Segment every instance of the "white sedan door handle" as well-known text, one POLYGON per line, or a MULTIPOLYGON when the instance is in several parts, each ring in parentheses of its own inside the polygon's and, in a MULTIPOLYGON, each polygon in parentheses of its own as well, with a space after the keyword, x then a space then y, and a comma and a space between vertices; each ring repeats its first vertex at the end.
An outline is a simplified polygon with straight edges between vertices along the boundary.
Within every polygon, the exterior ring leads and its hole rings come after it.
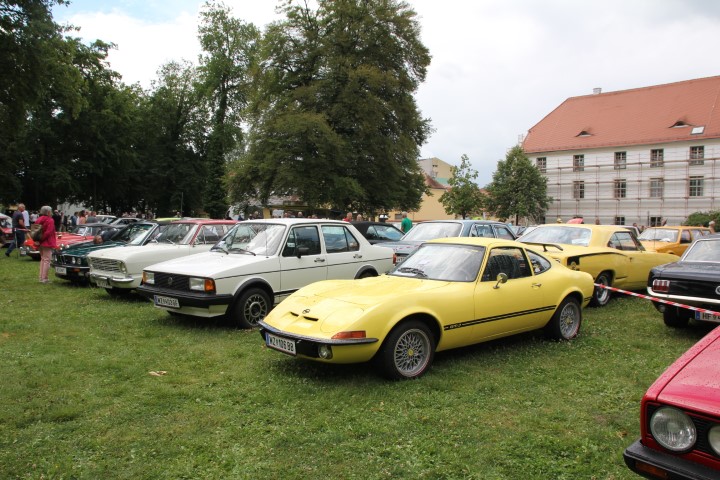
POLYGON ((362 256, 361 254, 356 254, 358 253, 354 254, 353 258, 359 259, 363 257, 362 256))
POLYGON ((316 263, 321 263, 325 262, 325 258, 317 258, 313 261, 316 263))

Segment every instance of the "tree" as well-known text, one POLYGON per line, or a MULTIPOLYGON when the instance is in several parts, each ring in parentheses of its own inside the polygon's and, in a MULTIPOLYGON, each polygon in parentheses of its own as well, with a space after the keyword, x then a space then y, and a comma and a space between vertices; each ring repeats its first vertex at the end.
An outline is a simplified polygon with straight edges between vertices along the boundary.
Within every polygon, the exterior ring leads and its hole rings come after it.
POLYGON ((145 198, 160 216, 170 216, 179 211, 184 215, 202 209, 207 168, 202 160, 205 144, 205 121, 208 115, 195 87, 197 80, 197 70, 188 63, 170 62, 160 68, 157 81, 153 82, 153 89, 147 96, 141 121, 145 127, 141 129, 143 133, 141 155, 147 168, 143 183, 148 187, 145 198))
POLYGON ((468 156, 463 154, 461 158, 461 163, 459 167, 453 166, 451 168, 452 175, 448 182, 451 188, 442 195, 439 200, 443 205, 446 213, 460 215, 464 220, 469 215, 478 212, 482 209, 484 198, 478 186, 475 181, 478 176, 478 172, 472 168, 468 156))
POLYGON ((546 180, 537 168, 533 165, 520 146, 514 146, 507 154, 505 160, 498 161, 497 168, 493 175, 493 180, 487 187, 486 208, 499 218, 504 219, 514 218, 516 223, 522 218, 529 218, 536 222, 540 220, 552 199, 547 196, 547 187, 546 180))
POLYGON ((418 152, 430 131, 429 121, 421 118, 413 94, 425 77, 431 56, 420 40, 419 22, 407 3, 394 0, 319 0, 317 11, 287 2, 284 8, 286 20, 269 27, 263 39, 262 69, 259 73, 258 91, 251 105, 252 118, 247 151, 235 164, 231 183, 234 199, 240 202, 249 197, 257 197, 264 203, 270 195, 296 194, 311 206, 329 206, 344 211, 349 208, 372 212, 396 208, 407 210, 416 209, 426 188, 422 172, 417 163, 418 152))
POLYGON ((212 218, 223 218, 228 206, 225 182, 227 154, 242 145, 242 132, 239 126, 243 119, 243 113, 248 101, 252 84, 252 70, 255 64, 257 44, 260 34, 256 27, 232 17, 229 8, 222 3, 207 2, 201 14, 201 22, 199 28, 199 35, 201 46, 204 52, 200 57, 200 87, 213 111, 206 153, 207 175, 204 206, 212 218))

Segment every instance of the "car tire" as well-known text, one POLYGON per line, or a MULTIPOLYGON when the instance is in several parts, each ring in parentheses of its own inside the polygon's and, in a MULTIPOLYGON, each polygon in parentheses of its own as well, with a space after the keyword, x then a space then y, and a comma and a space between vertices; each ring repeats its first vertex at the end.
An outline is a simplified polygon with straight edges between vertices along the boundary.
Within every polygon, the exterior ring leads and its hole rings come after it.
MULTIPOLYGON (((607 289, 598 287, 594 287, 593 295, 591 300, 590 305, 594 307, 602 307, 608 304, 610 300, 611 296, 611 291, 607 289)), ((599 274, 594 283, 607 286, 611 286, 611 274, 607 272, 603 272, 599 274)))
POLYGON ((566 297, 561 303, 554 313, 552 317, 545 328, 546 334, 551 338, 557 340, 570 340, 576 337, 579 333, 582 321, 582 310, 577 299, 573 297, 566 297))
POLYGON ((663 319, 666 326, 673 328, 684 328, 688 326, 689 320, 689 314, 683 311, 681 312, 679 308, 674 306, 667 305, 663 313, 663 319))
POLYGON ((373 277, 376 277, 377 275, 374 271, 368 270, 366 270, 357 277, 357 279, 361 279, 373 277))
POLYGON ((108 294, 115 296, 119 296, 126 295, 130 293, 130 289, 120 288, 115 287, 111 287, 109 288, 105 288, 108 294))
POLYGON ((386 338, 379 352, 378 361, 384 375, 391 380, 412 379, 420 377, 429 370, 433 360, 435 351, 435 339, 429 328, 420 321, 410 320, 402 323, 395 327, 386 338))
POLYGON ((271 299, 265 291, 259 288, 251 288, 242 293, 242 294, 235 303, 230 313, 230 320, 237 324, 240 328, 253 328, 257 326, 259 321, 265 318, 265 317, 272 307, 271 299))

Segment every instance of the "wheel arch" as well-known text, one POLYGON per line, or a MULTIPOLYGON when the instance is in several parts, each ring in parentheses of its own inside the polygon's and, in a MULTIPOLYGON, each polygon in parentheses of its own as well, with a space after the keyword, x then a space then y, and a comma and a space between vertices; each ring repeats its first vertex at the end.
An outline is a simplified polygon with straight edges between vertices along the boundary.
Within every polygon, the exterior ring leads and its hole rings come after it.
POLYGON ((255 278, 247 281, 241 284, 233 294, 233 299, 229 307, 230 308, 235 305, 244 292, 251 288, 258 288, 264 291, 269 296, 271 303, 271 307, 275 302, 275 295, 273 290, 269 283, 265 280, 260 278, 255 278))
POLYGON ((359 279, 363 277, 365 275, 374 276, 378 276, 379 274, 374 266, 370 265, 363 265, 356 273, 354 279, 359 279))
POLYGON ((419 312, 406 315, 392 325, 385 334, 385 338, 389 337, 390 332, 405 322, 415 320, 419 321, 426 325, 431 330, 436 347, 440 343, 442 329, 437 319, 431 314, 423 312, 419 312))

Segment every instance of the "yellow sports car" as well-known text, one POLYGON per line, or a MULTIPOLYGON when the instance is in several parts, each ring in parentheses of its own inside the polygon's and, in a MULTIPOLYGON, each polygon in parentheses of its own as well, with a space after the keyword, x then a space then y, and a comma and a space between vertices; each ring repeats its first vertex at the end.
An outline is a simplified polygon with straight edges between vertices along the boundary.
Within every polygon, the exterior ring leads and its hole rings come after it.
MULTIPOLYGON (((671 254, 651 252, 646 251, 633 232, 621 226, 574 224, 549 224, 540 226, 517 240, 526 244, 541 246, 547 254, 572 269, 589 273, 595 279, 595 283, 627 290, 640 290, 645 288, 650 269, 656 266, 677 261, 679 257, 671 254)), ((590 305, 605 306, 611 298, 611 291, 597 286, 590 305)))
POLYGON ((269 347, 290 355, 322 362, 357 363, 373 360, 390 379, 407 379, 419 377, 429 369, 436 351, 466 346, 522 332, 543 328, 551 338, 569 340, 579 333, 583 308, 590 300, 593 290, 592 278, 586 273, 573 271, 515 241, 489 238, 444 238, 425 243, 402 263, 387 275, 359 280, 337 280, 317 282, 299 290, 277 306, 259 323, 265 344, 269 347))

